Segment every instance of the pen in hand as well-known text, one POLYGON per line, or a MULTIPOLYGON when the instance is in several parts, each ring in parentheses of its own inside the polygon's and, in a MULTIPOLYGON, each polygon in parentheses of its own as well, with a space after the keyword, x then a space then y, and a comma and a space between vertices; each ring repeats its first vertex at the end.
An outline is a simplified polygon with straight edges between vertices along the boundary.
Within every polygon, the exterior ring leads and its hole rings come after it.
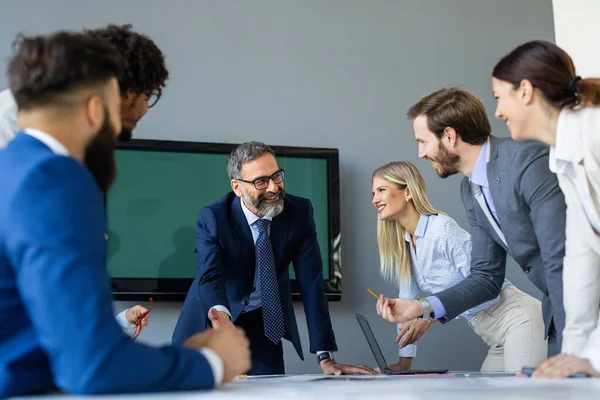
MULTIPOLYGON (((372 295, 378 300, 379 300, 379 296, 373 292, 370 288, 367 288, 367 291, 372 295)), ((393 305, 389 304, 390 308, 393 308, 393 305)))
POLYGON ((370 288, 367 288, 367 291, 377 299, 379 300, 379 296, 373 292, 370 288))

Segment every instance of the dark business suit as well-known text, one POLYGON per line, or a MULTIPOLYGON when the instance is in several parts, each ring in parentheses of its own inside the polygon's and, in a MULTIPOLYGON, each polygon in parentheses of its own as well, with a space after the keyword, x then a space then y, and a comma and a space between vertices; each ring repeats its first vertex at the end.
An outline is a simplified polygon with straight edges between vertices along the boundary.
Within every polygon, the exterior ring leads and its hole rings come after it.
POLYGON ((566 204, 556 177, 549 169, 549 147, 533 141, 516 142, 508 138, 498 138, 491 136, 490 158, 487 164, 487 174, 493 201, 505 243, 499 235, 474 195, 473 188, 468 178, 464 178, 461 185, 461 194, 471 228, 472 242, 472 261, 471 274, 461 283, 436 295, 443 303, 447 313, 441 322, 446 322, 468 309, 498 296, 504 279, 507 253, 518 263, 532 283, 543 293, 542 304, 544 321, 548 338, 549 356, 560 352, 565 316, 563 304, 562 268, 565 249, 566 204))
MULTIPOLYGON (((206 313, 215 305, 223 305, 231 312, 233 322, 237 325, 244 327, 251 343, 253 367, 250 374, 284 373, 281 344, 276 348, 270 348, 263 334, 261 309, 243 313, 252 291, 256 267, 255 247, 252 234, 238 197, 232 191, 214 203, 201 210, 196 226, 196 257, 198 273, 188 293, 173 335, 173 343, 182 343, 188 336, 211 327, 206 313)), ((324 290, 321 256, 316 234, 312 206, 309 200, 287 194, 285 198, 283 212, 272 219, 270 235, 276 267, 278 285, 284 317, 285 332, 284 338, 292 342, 299 356, 303 359, 301 344, 293 308, 289 276, 289 264, 293 263, 307 318, 311 353, 321 350, 337 351, 324 290)))

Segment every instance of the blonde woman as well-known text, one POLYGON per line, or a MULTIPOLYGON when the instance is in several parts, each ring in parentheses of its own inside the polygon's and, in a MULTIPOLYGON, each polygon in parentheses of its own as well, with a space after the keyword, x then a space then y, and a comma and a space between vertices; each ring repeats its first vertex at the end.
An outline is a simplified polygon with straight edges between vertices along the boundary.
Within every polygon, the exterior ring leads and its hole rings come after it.
MULTIPOLYGON (((378 214, 378 241, 381 263, 381 272, 387 279, 397 282, 400 288, 399 298, 418 298, 423 291, 434 294, 457 284, 469 275, 471 262, 471 236, 451 218, 433 208, 427 199, 425 182, 417 168, 409 162, 390 162, 376 169, 372 176, 373 204, 378 214)), ((544 338, 544 327, 540 301, 524 293, 505 280, 499 297, 465 312, 457 318, 465 318, 474 330, 490 348, 481 368, 481 372, 518 372, 524 367, 535 367, 547 357, 547 344, 544 338)), ((398 325, 399 363, 389 367, 393 369, 410 369, 417 350, 416 342, 436 320, 426 319, 416 319, 398 325)))

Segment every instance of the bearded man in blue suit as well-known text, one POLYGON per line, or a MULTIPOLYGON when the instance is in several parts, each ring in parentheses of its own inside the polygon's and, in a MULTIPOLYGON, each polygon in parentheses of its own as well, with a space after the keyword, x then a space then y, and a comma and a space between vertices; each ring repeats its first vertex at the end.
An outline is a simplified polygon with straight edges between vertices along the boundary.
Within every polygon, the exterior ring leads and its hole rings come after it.
POLYGON ((172 346, 153 348, 133 341, 125 336, 113 315, 109 278, 105 265, 107 229, 100 187, 84 164, 85 157, 94 157, 106 182, 111 183, 115 176, 114 150, 121 127, 120 111, 121 99, 117 78, 122 68, 119 55, 110 44, 79 34, 60 32, 51 35, 22 38, 8 68, 10 87, 18 106, 20 124, 23 128, 0 154, 0 346, 0 398, 24 394, 46 392, 54 389, 77 394, 169 391, 211 388, 250 368, 249 344, 242 331, 227 326, 185 339, 184 347, 172 346))
POLYGON ((288 339, 303 360, 303 355, 290 292, 289 267, 293 263, 307 319, 311 353, 317 353, 317 361, 326 374, 358 373, 370 374, 375 372, 364 366, 343 365, 335 362, 332 352, 337 350, 324 289, 322 261, 314 221, 312 203, 307 199, 287 194, 284 189, 285 171, 279 168, 273 150, 260 142, 247 142, 234 149, 229 157, 227 167, 232 190, 214 203, 201 210, 196 227, 196 258, 198 273, 188 293, 173 336, 173 343, 180 343, 192 333, 215 327, 234 323, 245 330, 251 345, 252 365, 249 375, 285 374, 282 339, 288 339))

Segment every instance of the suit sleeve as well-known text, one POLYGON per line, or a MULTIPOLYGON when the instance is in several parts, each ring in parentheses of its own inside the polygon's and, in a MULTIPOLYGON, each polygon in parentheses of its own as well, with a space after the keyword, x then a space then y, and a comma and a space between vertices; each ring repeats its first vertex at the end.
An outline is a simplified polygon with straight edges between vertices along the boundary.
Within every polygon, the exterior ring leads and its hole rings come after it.
POLYGON ((21 300, 34 328, 35 338, 48 357, 56 385, 65 392, 81 394, 201 389, 214 387, 213 375, 207 359, 197 351, 170 346, 154 348, 137 343, 125 337, 113 314, 109 278, 105 265, 105 223, 101 196, 91 176, 75 161, 66 157, 53 157, 44 163, 25 179, 18 193, 18 201, 11 205, 11 235, 7 244, 21 300))
MULTIPOLYGON (((600 329, 598 323, 600 300, 600 257, 589 245, 580 224, 589 224, 589 221, 576 218, 575 208, 570 205, 567 211, 567 226, 566 251, 564 262, 563 282, 564 286, 564 305, 566 316, 565 327, 563 331, 562 353, 577 354, 583 350, 585 354, 589 354, 595 337, 596 345, 600 345, 600 329)), ((583 208, 577 207, 583 213, 583 208)))
POLYGON ((527 151, 528 157, 521 157, 517 164, 526 166, 521 177, 521 190, 524 201, 529 207, 529 212, 545 269, 546 286, 548 291, 547 295, 551 304, 553 319, 560 343, 565 323, 565 315, 563 301, 563 261, 565 253, 566 207, 564 196, 558 184, 556 175, 549 170, 549 157, 547 149, 540 146, 540 152, 527 151))
POLYGON ((470 274, 464 280, 452 287, 436 294, 446 309, 446 314, 439 322, 446 323, 464 312, 474 307, 497 297, 501 291, 505 276, 506 253, 504 249, 478 225, 474 207, 474 199, 467 180, 463 180, 461 194, 467 217, 470 225, 472 242, 470 274))
POLYGON ((337 351, 335 340, 330 317, 327 300, 324 292, 323 267, 314 220, 312 203, 308 202, 307 209, 302 220, 307 221, 297 253, 293 260, 293 264, 297 280, 299 285, 306 316, 310 341, 310 352, 315 353, 319 351, 337 351))
MULTIPOLYGON (((197 293, 203 308, 205 312, 215 306, 225 307, 230 313, 231 310, 226 292, 226 287, 223 269, 224 258, 222 249, 218 242, 217 221, 216 217, 210 208, 204 208, 199 215, 196 230, 196 260, 198 276, 198 282, 197 293)), ((222 307, 220 310, 226 312, 222 307)))

